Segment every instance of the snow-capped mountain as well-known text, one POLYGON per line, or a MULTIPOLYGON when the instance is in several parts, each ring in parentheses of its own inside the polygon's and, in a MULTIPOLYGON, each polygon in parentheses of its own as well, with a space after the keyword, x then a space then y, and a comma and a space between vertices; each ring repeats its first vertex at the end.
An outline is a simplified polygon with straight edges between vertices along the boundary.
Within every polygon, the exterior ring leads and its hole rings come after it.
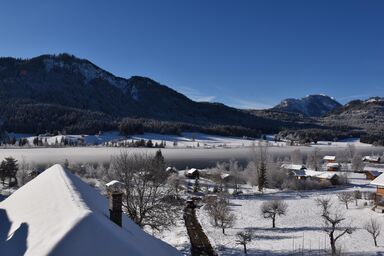
POLYGON ((309 95, 300 99, 289 98, 284 100, 279 104, 272 109, 280 111, 298 113, 302 114, 306 116, 318 117, 323 116, 330 111, 341 106, 342 105, 333 98, 326 95, 320 95, 309 95))
POLYGON ((0 118, 4 120, 4 125, 7 130, 11 131, 40 133, 49 130, 65 131, 79 133, 87 133, 117 129, 120 121, 125 117, 150 119, 174 122, 180 122, 207 127, 218 125, 235 126, 249 128, 260 131, 278 129, 278 127, 286 127, 291 125, 279 121, 253 115, 246 112, 217 103, 196 102, 176 91, 149 78, 136 76, 127 79, 115 76, 84 59, 80 59, 68 54, 44 55, 30 59, 0 58, 0 110, 0 118))

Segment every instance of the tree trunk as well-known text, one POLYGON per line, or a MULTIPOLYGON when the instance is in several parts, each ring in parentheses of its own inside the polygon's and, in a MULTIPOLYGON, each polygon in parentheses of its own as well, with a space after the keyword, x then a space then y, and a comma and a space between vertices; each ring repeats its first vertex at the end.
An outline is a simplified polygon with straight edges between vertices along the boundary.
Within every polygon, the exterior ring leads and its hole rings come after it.
POLYGON ((225 229, 226 228, 222 227, 222 232, 225 236, 225 229))
POLYGON ((348 211, 349 207, 348 209, 348 203, 346 201, 345 206, 346 204, 346 208, 348 211))
POLYGON ((376 237, 372 237, 374 238, 374 243, 376 248, 378 246, 377 243, 377 238, 376 237))
POLYGON ((275 217, 273 217, 272 220, 272 228, 275 228, 275 217))
POLYGON ((331 247, 332 252, 332 256, 336 256, 337 255, 335 241, 333 235, 333 233, 331 233, 329 234, 331 247))
POLYGON ((247 254, 247 250, 245 242, 244 245, 244 254, 247 254))

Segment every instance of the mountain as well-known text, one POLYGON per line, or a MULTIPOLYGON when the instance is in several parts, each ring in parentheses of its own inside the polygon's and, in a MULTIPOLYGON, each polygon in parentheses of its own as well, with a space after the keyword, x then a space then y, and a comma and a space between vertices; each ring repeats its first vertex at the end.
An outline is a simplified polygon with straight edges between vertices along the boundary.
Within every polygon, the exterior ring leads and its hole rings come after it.
POLYGON ((290 98, 284 100, 279 104, 274 107, 273 110, 278 110, 278 111, 298 113, 302 114, 309 117, 319 117, 323 116, 328 112, 332 110, 341 106, 343 106, 334 99, 328 96, 324 95, 310 95, 300 99, 296 99, 290 98))
POLYGON ((3 255, 136 255, 140 256, 159 255, 182 255, 175 248, 148 234, 130 220, 126 215, 122 215, 122 227, 118 226, 109 219, 109 207, 107 198, 60 165, 56 164, 45 171, 0 203, 0 250, 3 255))
POLYGON ((218 103, 196 102, 168 87, 149 78, 134 76, 128 79, 117 77, 85 59, 80 59, 68 54, 44 55, 30 59, 0 58, 0 99, 2 103, 0 107, 0 119, 4 121, 4 127, 8 130, 19 132, 44 132, 48 130, 64 130, 68 132, 96 132, 100 130, 116 129, 123 118, 142 118, 172 122, 180 122, 205 127, 212 127, 217 125, 243 127, 249 129, 269 132, 278 130, 282 127, 293 127, 295 123, 280 121, 258 116, 218 103))
POLYGON ((350 127, 361 129, 363 129, 372 133, 379 133, 383 131, 384 125, 384 98, 374 97, 367 100, 356 100, 352 101, 341 107, 329 112, 323 119, 326 125, 350 127))

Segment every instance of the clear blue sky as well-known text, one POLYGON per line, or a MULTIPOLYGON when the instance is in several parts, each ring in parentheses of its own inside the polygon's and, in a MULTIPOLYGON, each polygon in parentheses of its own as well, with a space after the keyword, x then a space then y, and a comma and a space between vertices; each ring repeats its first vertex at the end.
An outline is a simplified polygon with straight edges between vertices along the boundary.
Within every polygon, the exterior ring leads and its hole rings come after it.
POLYGON ((66 52, 90 60, 99 66, 119 76, 128 77, 135 75, 148 76, 179 91, 196 100, 218 101, 233 106, 247 108, 265 108, 276 104, 283 98, 304 96, 308 94, 325 93, 344 103, 353 99, 374 96, 384 96, 384 0, 343 1, 309 0, 298 1, 250 0, 168 0, 138 1, 72 0, 61 1, 55 0, 35 1, 3 0, 0 9, 0 56, 33 57, 41 54, 66 52))

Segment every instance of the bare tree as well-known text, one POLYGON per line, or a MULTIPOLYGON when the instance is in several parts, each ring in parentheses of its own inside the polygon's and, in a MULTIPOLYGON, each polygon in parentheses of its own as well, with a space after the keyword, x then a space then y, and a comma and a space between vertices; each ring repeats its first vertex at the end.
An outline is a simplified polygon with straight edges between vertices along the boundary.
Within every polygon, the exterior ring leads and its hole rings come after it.
POLYGON ((244 254, 247 254, 247 244, 252 241, 253 236, 253 232, 250 230, 246 230, 248 231, 241 231, 236 234, 237 239, 236 242, 241 245, 243 245, 243 248, 244 254))
POLYGON ((324 221, 323 231, 328 234, 330 242, 332 253, 333 256, 337 255, 336 243, 339 238, 346 234, 351 234, 356 229, 348 225, 340 226, 346 219, 342 213, 340 213, 340 209, 334 208, 330 198, 317 198, 316 201, 317 205, 320 207, 322 212, 321 215, 324 221), (338 234, 334 233, 339 230, 338 234))
POLYGON ((171 174, 168 179, 168 183, 173 190, 174 194, 175 194, 176 198, 180 198, 180 193, 183 189, 183 187, 184 179, 182 178, 176 173, 177 174, 171 174))
POLYGON ((321 166, 321 163, 319 154, 320 150, 317 148, 316 148, 311 152, 310 153, 307 158, 307 164, 309 168, 311 168, 316 171, 320 171, 319 170, 321 166))
POLYGON ((364 166, 362 159, 362 156, 357 154, 357 155, 355 154, 352 159, 352 169, 355 171, 362 171, 362 170, 364 166))
POLYGON ((380 235, 382 226, 381 223, 379 223, 377 219, 372 218, 367 222, 365 223, 364 228, 369 234, 371 234, 374 241, 374 244, 377 248, 377 237, 380 235))
POLYGON ((346 209, 349 209, 348 204, 349 203, 354 201, 354 193, 350 192, 342 192, 337 195, 340 202, 344 203, 346 207, 346 209))
POLYGON ((358 199, 361 199, 362 198, 362 194, 360 190, 359 189, 355 189, 353 192, 353 197, 355 201, 355 206, 358 206, 358 199))
POLYGON ((272 219, 272 228, 275 228, 275 221, 277 216, 285 215, 287 211, 288 206, 284 201, 280 200, 273 200, 271 201, 266 201, 262 203, 261 208, 261 213, 264 218, 268 218, 272 219))
POLYGON ((348 143, 347 146, 346 150, 346 154, 350 162, 351 161, 352 163, 353 156, 354 158, 356 152, 356 148, 354 144, 348 143))
POLYGON ((17 178, 19 187, 23 186, 24 185, 31 180, 31 177, 29 175, 29 171, 31 171, 31 169, 29 163, 26 161, 24 156, 22 156, 22 159, 19 165, 19 170, 17 174, 17 178))
POLYGON ((220 198, 214 202, 210 203, 207 207, 208 213, 211 218, 213 226, 222 228, 222 233, 225 234, 225 229, 233 226, 235 221, 235 217, 233 213, 231 213, 231 212, 228 201, 220 198))
POLYGON ((238 163, 237 161, 231 160, 230 159, 229 166, 229 170, 230 174, 232 177, 231 181, 233 189, 234 189, 234 194, 237 194, 240 188, 240 184, 242 179, 241 174, 241 168, 238 163))
POLYGON ((292 164, 302 164, 303 162, 302 154, 300 149, 296 149, 291 152, 291 160, 292 164))
POLYGON ((141 227, 149 226, 154 230, 160 231, 174 224, 178 212, 177 210, 179 206, 174 204, 173 189, 167 184, 168 174, 165 170, 165 163, 160 151, 157 152, 155 157, 143 154, 130 154, 126 151, 124 151, 112 159, 112 164, 108 174, 108 179, 116 179, 123 183, 124 187, 124 201, 123 203, 124 211, 135 223, 141 227))

